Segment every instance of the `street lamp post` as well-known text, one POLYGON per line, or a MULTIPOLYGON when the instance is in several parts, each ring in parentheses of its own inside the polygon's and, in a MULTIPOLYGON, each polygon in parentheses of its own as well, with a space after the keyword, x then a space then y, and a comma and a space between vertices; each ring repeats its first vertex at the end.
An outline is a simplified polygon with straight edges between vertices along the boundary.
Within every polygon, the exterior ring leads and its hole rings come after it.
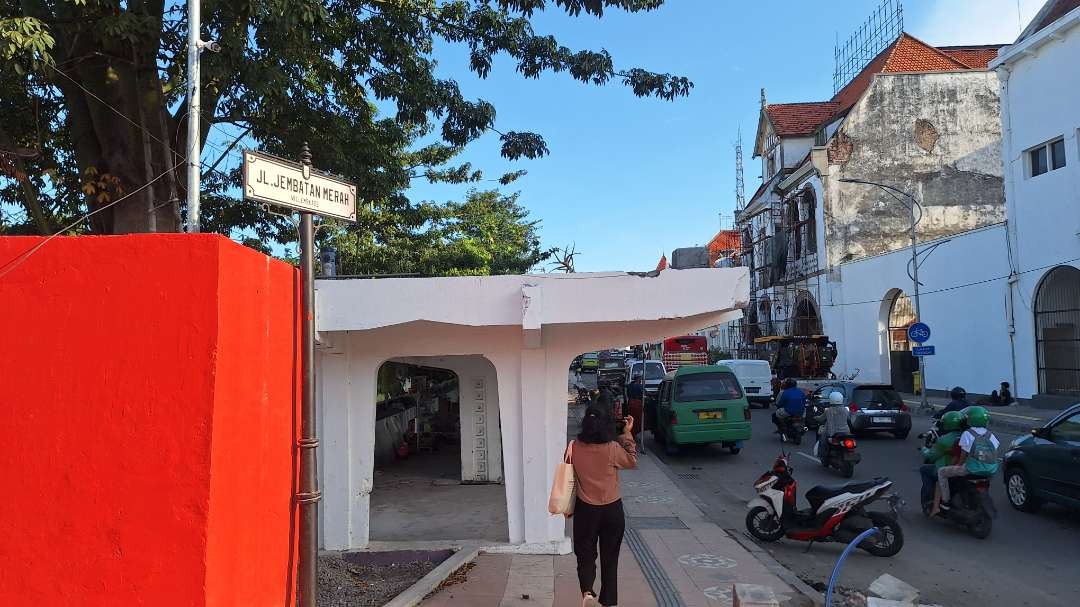
MULTIPOLYGON (((875 186, 890 194, 908 208, 909 212, 912 265, 913 292, 915 311, 915 322, 922 322, 919 289, 917 251, 917 234, 916 230, 917 224, 922 219, 922 207, 914 195, 894 187, 879 183, 857 179, 841 178, 840 182, 875 186), (904 203, 902 199, 898 198, 898 194, 910 200, 910 204, 904 203), (916 220, 915 211, 917 205, 920 210, 919 216, 916 220)), ((927 398, 927 384, 925 370, 925 356, 919 356, 919 370, 921 382, 920 391, 920 409, 925 412, 929 410, 927 398)))

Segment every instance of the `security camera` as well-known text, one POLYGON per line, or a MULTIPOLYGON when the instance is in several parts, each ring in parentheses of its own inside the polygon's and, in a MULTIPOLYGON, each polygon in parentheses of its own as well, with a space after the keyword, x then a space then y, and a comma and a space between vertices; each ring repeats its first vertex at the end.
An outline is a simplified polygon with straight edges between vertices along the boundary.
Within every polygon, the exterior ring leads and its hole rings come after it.
POLYGON ((222 48, 220 44, 216 41, 210 41, 200 42, 200 47, 211 52, 217 53, 221 52, 222 48))

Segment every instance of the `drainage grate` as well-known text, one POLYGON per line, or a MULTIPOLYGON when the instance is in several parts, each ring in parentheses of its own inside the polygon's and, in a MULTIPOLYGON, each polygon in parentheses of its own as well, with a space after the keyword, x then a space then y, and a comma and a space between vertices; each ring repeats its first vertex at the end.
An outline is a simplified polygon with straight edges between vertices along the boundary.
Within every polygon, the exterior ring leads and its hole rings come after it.
POLYGON ((689 529, 679 517, 627 517, 630 526, 637 529, 689 529))
POLYGON ((695 473, 677 473, 677 477, 684 480, 700 480, 700 475, 695 473))
POLYGON ((637 529, 632 526, 625 531, 625 539, 641 568, 646 580, 655 596, 657 607, 686 607, 674 585, 637 529))

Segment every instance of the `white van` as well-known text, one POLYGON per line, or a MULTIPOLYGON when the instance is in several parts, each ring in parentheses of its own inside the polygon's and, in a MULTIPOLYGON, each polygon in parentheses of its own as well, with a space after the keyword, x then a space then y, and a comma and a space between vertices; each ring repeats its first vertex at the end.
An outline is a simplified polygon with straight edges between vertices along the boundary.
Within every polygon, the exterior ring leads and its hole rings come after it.
POLYGON ((772 371, 768 361, 748 359, 744 360, 720 360, 716 364, 728 367, 736 375, 751 406, 755 404, 761 404, 768 408, 772 401, 772 388, 771 383, 772 371))

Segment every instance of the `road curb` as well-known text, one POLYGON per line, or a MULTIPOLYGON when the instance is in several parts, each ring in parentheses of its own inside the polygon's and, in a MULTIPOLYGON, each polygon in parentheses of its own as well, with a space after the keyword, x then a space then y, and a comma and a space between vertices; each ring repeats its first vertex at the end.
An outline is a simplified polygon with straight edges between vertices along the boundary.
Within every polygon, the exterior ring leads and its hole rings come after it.
MULTIPOLYGON (((994 416, 994 409, 989 409, 991 416, 991 429, 1007 431, 1017 434, 1026 434, 1033 428, 1041 427, 1047 420, 1025 420, 1011 419, 1002 415, 994 416)), ((912 414, 919 417, 929 418, 933 415, 930 413, 920 412, 916 409, 912 407, 912 414)), ((944 409, 944 405, 935 405, 931 404, 930 407, 936 412, 944 409)))
POLYGON ((735 541, 771 572, 818 607, 824 606, 824 596, 804 582, 791 570, 784 566, 760 546, 743 536, 735 530, 726 528, 714 519, 709 512, 707 504, 697 496, 695 492, 685 487, 674 471, 661 459, 653 455, 653 461, 657 466, 694 505, 708 521, 716 525, 735 541))
POLYGON ((430 572, 383 606, 385 607, 414 607, 424 600, 427 595, 433 591, 444 581, 461 567, 477 558, 479 551, 479 547, 470 545, 462 547, 430 572))

